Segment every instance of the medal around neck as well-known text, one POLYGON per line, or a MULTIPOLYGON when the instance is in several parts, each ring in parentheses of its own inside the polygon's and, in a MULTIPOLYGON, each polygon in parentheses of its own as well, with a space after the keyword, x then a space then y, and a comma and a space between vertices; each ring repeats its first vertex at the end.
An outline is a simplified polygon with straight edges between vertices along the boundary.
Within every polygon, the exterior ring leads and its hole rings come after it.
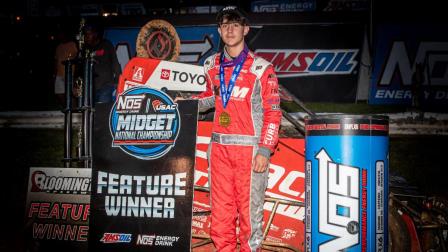
POLYGON ((218 121, 219 119, 219 125, 224 127, 228 127, 231 123, 231 119, 230 115, 226 112, 225 111, 223 112, 219 115, 218 121))
POLYGON ((238 57, 230 61, 224 61, 225 55, 224 57, 224 52, 221 53, 220 62, 220 69, 219 73, 220 79, 220 85, 222 101, 223 106, 225 109, 229 100, 235 84, 236 80, 243 65, 247 57, 248 52, 248 48, 245 44, 245 46, 243 50, 238 57), (229 81, 228 87, 226 89, 225 78, 224 67, 229 67, 231 66, 235 66, 233 72, 229 81))

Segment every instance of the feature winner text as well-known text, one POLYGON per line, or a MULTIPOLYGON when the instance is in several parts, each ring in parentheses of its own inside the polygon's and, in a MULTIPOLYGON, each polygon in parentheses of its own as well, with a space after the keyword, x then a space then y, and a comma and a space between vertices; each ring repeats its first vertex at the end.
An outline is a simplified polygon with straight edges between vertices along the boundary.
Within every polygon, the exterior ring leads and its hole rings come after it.
POLYGON ((97 194, 105 196, 105 209, 107 216, 147 217, 154 218, 174 218, 175 208, 175 200, 174 196, 185 196, 186 176, 186 172, 171 174, 152 176, 146 176, 124 175, 98 171, 98 177, 97 194))

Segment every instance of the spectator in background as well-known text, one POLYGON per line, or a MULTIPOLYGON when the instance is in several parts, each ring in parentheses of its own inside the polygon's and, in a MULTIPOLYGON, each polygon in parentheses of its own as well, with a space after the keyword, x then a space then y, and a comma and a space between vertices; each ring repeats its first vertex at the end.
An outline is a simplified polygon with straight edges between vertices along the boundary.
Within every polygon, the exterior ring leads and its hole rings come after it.
POLYGON ((101 30, 96 26, 91 24, 85 26, 84 31, 86 50, 93 54, 94 61, 93 70, 93 93, 95 102, 113 102, 113 94, 118 83, 118 79, 121 73, 121 68, 114 47, 110 41, 103 39, 101 30))
POLYGON ((54 92, 58 101, 61 106, 65 107, 65 68, 64 61, 68 60, 73 59, 77 56, 78 50, 77 46, 73 39, 70 39, 69 32, 61 28, 57 35, 57 40, 60 41, 55 50, 55 55, 54 60, 55 58, 54 92))

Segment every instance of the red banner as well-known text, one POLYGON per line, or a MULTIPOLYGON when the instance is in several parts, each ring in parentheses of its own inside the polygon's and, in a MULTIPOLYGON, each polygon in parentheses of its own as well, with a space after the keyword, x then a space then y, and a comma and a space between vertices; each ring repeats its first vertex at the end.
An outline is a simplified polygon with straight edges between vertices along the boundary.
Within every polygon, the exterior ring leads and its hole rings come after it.
MULTIPOLYGON (((271 159, 269 179, 268 187, 266 195, 270 197, 303 202, 305 197, 304 192, 305 181, 304 166, 304 139, 280 138, 277 150, 271 159)), ((267 242, 283 243, 303 250, 304 243, 304 207, 293 206, 280 204, 277 209, 268 233, 266 239, 267 242)), ((196 153, 195 182, 196 186, 208 187, 208 173, 207 150, 210 139, 212 128, 212 122, 199 122, 198 129, 196 153)), ((208 235, 210 228, 210 215, 204 216, 194 216, 192 224, 192 234, 203 235, 208 235)), ((201 192, 196 190, 194 194, 194 199, 193 208, 194 212, 210 210, 209 197, 209 193, 201 192)), ((275 203, 265 202, 264 209, 264 228, 265 228, 275 203)), ((194 251, 213 251, 214 249, 212 244, 196 247, 194 251)), ((193 240, 193 244, 199 240, 193 240)))

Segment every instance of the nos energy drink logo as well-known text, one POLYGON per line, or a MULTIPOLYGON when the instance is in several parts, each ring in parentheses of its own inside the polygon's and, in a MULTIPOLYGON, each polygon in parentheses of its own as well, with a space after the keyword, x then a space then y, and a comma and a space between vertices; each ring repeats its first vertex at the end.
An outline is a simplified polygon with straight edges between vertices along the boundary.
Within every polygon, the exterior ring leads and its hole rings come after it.
POLYGON ((173 102, 169 96, 162 92, 153 89, 137 87, 139 88, 129 89, 119 96, 110 113, 110 130, 113 138, 112 147, 117 147, 121 149, 125 152, 137 158, 145 160, 150 160, 159 158, 165 155, 174 145, 180 129, 181 122, 177 104, 173 102))
POLYGON ((319 194, 318 198, 319 208, 319 232, 329 235, 335 238, 325 242, 319 245, 319 251, 341 251, 349 248, 359 243, 359 235, 360 231, 359 222, 359 205, 360 195, 359 191, 360 173, 360 169, 358 168, 335 163, 327 153, 325 149, 321 149, 317 155, 319 171, 319 194))

